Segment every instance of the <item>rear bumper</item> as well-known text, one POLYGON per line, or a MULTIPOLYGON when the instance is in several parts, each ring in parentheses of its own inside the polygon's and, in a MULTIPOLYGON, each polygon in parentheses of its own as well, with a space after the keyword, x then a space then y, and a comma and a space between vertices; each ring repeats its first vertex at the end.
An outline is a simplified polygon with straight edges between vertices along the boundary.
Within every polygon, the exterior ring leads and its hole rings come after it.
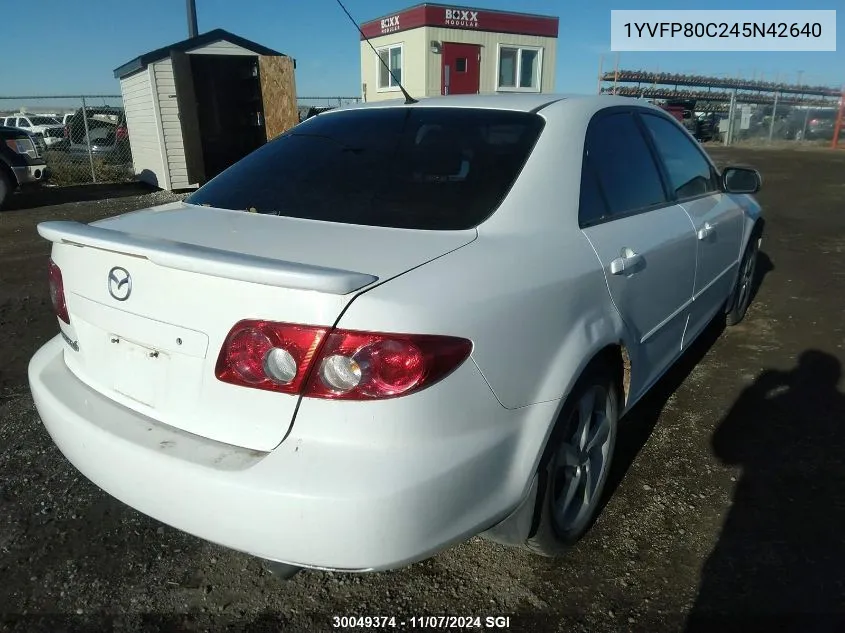
MULTIPOLYGON (((365 571, 403 567, 501 522, 518 504, 528 490, 536 458, 557 403, 546 403, 513 411, 500 407, 471 361, 458 370, 462 390, 478 376, 489 396, 481 406, 448 420, 426 420, 436 431, 425 441, 382 434, 350 443, 341 434, 318 437, 313 431, 330 423, 301 410, 290 436, 272 452, 264 453, 214 442, 153 421, 102 396, 79 381, 65 366, 62 338, 56 337, 37 352, 29 366, 30 385, 38 412, 57 446, 75 467, 106 492, 149 516, 199 537, 258 557, 300 566, 351 571, 365 571), (297 435, 297 425, 307 429, 297 435)), ((348 429, 367 424, 373 416, 352 403, 356 413, 335 421, 348 429)), ((425 411, 410 415, 413 425, 425 420, 425 411)), ((321 402, 318 406, 345 404, 321 402)))

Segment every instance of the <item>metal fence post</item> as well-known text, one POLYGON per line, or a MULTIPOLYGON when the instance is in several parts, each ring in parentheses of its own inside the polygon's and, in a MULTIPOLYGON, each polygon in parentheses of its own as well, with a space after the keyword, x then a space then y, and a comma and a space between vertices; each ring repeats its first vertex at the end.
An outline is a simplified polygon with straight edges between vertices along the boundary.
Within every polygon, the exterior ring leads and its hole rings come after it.
POLYGON ((729 146, 732 141, 734 125, 736 102, 736 89, 731 94, 730 104, 729 108, 728 125, 724 140, 724 145, 729 146))
POLYGON ((93 158, 90 141, 88 121, 87 118, 87 109, 85 96, 81 96, 84 127, 85 128, 86 142, 87 149, 93 184, 97 182, 93 158))
POLYGON ((809 107, 806 107, 804 121, 800 140, 804 140, 809 119, 810 109, 809 107))
POLYGON ((779 91, 776 91, 775 94, 772 114, 770 124, 769 134, 768 137, 768 141, 771 142, 773 137, 773 132, 778 103, 779 91))

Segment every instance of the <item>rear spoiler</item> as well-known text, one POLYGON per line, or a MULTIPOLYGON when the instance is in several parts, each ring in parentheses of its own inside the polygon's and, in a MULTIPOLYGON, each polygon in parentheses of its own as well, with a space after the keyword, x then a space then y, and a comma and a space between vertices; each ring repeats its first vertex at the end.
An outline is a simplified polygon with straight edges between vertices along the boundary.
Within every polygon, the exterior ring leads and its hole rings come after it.
POLYGON ((338 295, 345 295, 377 281, 378 277, 358 272, 299 263, 240 253, 164 239, 132 234, 71 221, 50 221, 38 224, 37 231, 44 238, 52 242, 99 249, 144 258, 157 265, 169 268, 235 280, 294 289, 309 290, 338 295))

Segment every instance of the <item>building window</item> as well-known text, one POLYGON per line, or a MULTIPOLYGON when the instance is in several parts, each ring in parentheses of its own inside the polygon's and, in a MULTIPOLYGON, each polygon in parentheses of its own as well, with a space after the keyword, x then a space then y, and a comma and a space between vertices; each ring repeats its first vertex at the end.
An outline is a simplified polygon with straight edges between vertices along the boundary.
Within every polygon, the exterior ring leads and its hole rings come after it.
POLYGON ((399 44, 378 49, 378 54, 382 61, 377 61, 378 65, 378 90, 398 90, 399 84, 402 80, 403 46, 399 44), (390 73, 385 66, 385 64, 390 67, 390 73))
POLYGON ((542 49, 533 47, 520 47, 503 45, 499 47, 498 64, 498 75, 497 90, 502 91, 516 91, 539 92, 541 83, 542 49))

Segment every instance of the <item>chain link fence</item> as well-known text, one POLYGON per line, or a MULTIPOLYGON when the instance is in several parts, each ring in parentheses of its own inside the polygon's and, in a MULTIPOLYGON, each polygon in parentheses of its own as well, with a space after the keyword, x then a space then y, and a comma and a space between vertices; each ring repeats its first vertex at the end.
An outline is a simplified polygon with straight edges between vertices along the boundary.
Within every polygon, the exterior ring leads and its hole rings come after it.
MULTIPOLYGON (((46 161, 49 175, 45 184, 59 186, 93 183, 110 183, 136 180, 132 158, 130 133, 120 95, 57 96, 0 96, 0 124, 24 130, 32 136, 40 155, 46 161)), ((298 99, 300 121, 330 109, 359 102, 361 97, 303 97, 298 99)))
MULTIPOLYGON (((827 147, 831 146, 836 135, 837 119, 839 115, 839 104, 834 101, 809 105, 798 105, 780 102, 776 99, 772 104, 736 103, 729 104, 720 125, 722 135, 720 140, 727 145, 741 143, 796 144, 827 147)), ((840 134, 839 145, 845 141, 840 134)))
POLYGON ((49 175, 46 183, 59 186, 92 183, 121 182, 134 180, 134 174, 128 129, 120 95, 81 95, 77 96, 30 96, 0 97, 0 124, 28 132, 33 138, 41 156, 46 162, 49 175))

